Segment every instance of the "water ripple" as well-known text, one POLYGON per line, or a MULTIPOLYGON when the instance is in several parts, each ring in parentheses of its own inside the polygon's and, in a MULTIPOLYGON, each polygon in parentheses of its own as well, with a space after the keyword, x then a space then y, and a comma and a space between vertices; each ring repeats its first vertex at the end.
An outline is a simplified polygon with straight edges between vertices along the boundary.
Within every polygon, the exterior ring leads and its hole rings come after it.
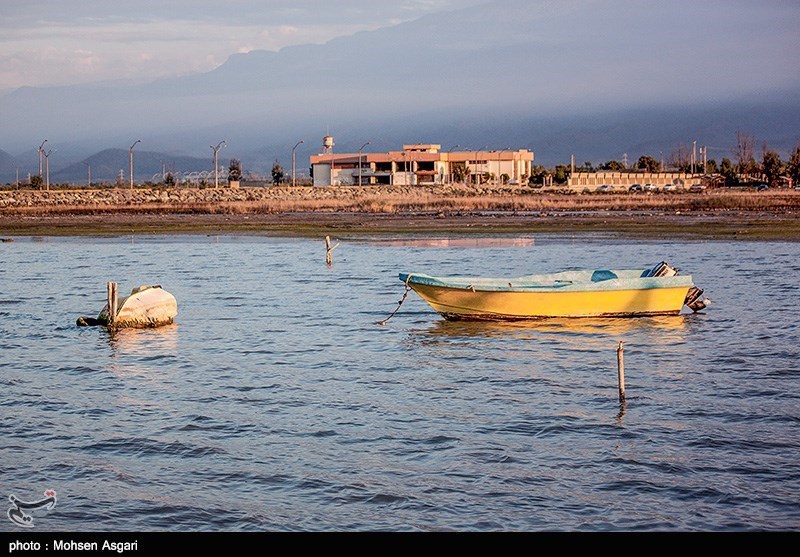
POLYGON ((0 302, 0 419, 3 486, 19 496, 35 496, 45 485, 59 491, 59 507, 36 520, 46 530, 398 530, 421 531, 480 530, 795 530, 800 522, 800 469, 797 465, 800 382, 797 272, 800 244, 732 242, 701 243, 586 241, 544 236, 521 251, 512 241, 483 248, 437 244, 343 242, 331 267, 319 262, 319 241, 249 237, 145 237, 20 242, 2 264, 4 290, 0 302), (412 293, 399 313, 383 327, 373 325, 393 310, 402 292, 397 271, 479 275, 494 269, 511 276, 570 268, 633 267, 668 260, 690 272, 715 303, 701 314, 662 318, 496 323, 445 322, 412 293), (114 333, 74 327, 76 316, 96 314, 104 304, 108 268, 114 268, 122 292, 137 284, 162 284, 179 299, 179 314, 174 327, 114 333), (616 346, 625 341, 627 405, 617 403, 616 346))

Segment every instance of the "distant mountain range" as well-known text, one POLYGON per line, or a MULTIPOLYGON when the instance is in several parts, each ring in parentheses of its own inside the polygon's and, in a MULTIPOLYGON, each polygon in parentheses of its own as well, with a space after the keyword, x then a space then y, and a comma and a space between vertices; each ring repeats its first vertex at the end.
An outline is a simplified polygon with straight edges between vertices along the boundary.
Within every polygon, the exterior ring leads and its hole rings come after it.
MULTIPOLYGON (((79 179, 87 170, 81 161, 112 146, 125 146, 141 138, 136 166, 143 176, 160 173, 162 159, 197 170, 212 159, 209 146, 227 140, 226 156, 240 158, 245 169, 266 174, 276 158, 288 169, 292 145, 303 139, 297 151, 298 170, 307 172, 308 155, 320 152, 321 139, 328 131, 336 138, 336 152, 355 151, 368 140, 368 151, 396 149, 402 145, 428 142, 474 149, 531 148, 538 162, 548 165, 567 161, 573 152, 579 162, 664 153, 694 140, 709 146, 709 157, 729 156, 737 128, 748 131, 773 148, 786 152, 800 140, 800 77, 795 66, 800 50, 796 37, 800 10, 778 10, 779 4, 722 1, 653 3, 628 0, 554 2, 550 1, 494 0, 485 5, 426 16, 414 21, 332 40, 326 44, 289 47, 277 52, 256 51, 235 55, 213 72, 140 84, 125 82, 46 88, 21 88, 0 97, 0 146, 30 168, 38 163, 35 147, 46 137, 57 150, 58 172, 50 178, 79 179), (744 11, 749 25, 738 25, 744 11)), ((110 179, 127 167, 128 149, 117 149, 102 166, 110 179)), ((6 157, 0 158, 0 182, 14 179, 6 157)))
MULTIPOLYGON (((80 161, 57 167, 51 163, 50 174, 50 183, 87 183, 90 169, 93 183, 106 182, 114 182, 121 174, 125 181, 129 180, 130 152, 124 149, 105 149, 80 161)), ((206 172, 206 176, 213 180, 213 156, 207 159, 185 156, 177 156, 156 152, 137 150, 134 154, 134 176, 137 182, 150 181, 161 181, 162 171, 177 174, 184 174, 206 172)), ((16 169, 20 170, 20 181, 27 181, 29 172, 32 176, 38 173, 38 159, 35 152, 32 160, 26 160, 22 163, 4 151, 0 151, 0 183, 10 183, 16 181, 16 169)), ((228 158, 219 157, 219 180, 226 179, 229 162, 228 158)))

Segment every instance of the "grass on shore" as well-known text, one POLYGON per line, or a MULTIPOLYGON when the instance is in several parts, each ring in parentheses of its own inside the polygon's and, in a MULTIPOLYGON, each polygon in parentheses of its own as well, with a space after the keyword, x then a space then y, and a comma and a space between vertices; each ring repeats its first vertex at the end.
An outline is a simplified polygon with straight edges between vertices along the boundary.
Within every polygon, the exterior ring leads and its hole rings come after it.
POLYGON ((324 212, 377 213, 397 213, 421 211, 494 211, 507 212, 522 211, 539 212, 562 211, 578 212, 589 211, 665 211, 708 212, 732 210, 786 212, 800 210, 800 192, 792 191, 768 192, 739 192, 717 191, 700 194, 624 195, 505 194, 480 194, 468 195, 439 194, 428 189, 394 194, 362 189, 356 190, 333 190, 320 198, 320 190, 310 188, 306 196, 280 197, 241 201, 154 202, 115 204, 58 204, 12 205, 0 209, 0 216, 38 216, 112 213, 131 214, 227 214, 231 215, 324 212))

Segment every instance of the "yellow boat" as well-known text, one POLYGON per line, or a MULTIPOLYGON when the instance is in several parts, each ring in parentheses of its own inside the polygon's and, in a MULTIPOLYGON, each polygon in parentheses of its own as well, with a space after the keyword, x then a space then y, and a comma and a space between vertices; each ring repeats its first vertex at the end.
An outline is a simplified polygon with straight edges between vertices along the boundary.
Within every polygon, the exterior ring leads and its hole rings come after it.
POLYGON ((433 277, 425 274, 401 273, 398 277, 447 320, 514 320, 562 317, 625 317, 659 315, 678 315, 685 303, 695 312, 705 307, 710 301, 699 298, 703 291, 694 285, 691 276, 679 276, 676 269, 663 262, 650 269, 566 271, 558 273, 511 278, 433 277))

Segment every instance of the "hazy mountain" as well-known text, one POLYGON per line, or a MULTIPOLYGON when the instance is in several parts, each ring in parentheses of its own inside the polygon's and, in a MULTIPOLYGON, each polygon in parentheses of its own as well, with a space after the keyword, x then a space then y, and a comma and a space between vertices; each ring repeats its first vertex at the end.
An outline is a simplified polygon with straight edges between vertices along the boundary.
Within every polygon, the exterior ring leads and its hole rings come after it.
MULTIPOLYGON (((16 173, 18 165, 16 159, 4 150, 0 150, 0 184, 8 183, 16 180, 16 173)), ((21 174, 21 180, 25 175, 21 174)))
MULTIPOLYGON (((91 165, 92 182, 114 182, 120 175, 120 170, 125 180, 129 180, 130 156, 130 151, 125 149, 106 149, 89 157, 82 161, 70 165, 56 172, 51 171, 51 182, 70 183, 82 183, 88 181, 88 170, 91 165)), ((168 172, 181 173, 209 171, 213 172, 213 156, 206 159, 184 156, 174 156, 157 152, 134 150, 134 177, 136 181, 161 180, 162 168, 168 172)), ((220 157, 218 162, 220 179, 227 177, 227 167, 230 160, 220 157)))
POLYGON ((726 148, 735 129, 747 129, 777 147, 794 143, 800 111, 800 76, 794 67, 800 47, 796 37, 800 7, 785 3, 711 0, 702 4, 686 0, 664 3, 615 0, 600 2, 589 0, 558 1, 496 0, 481 6, 431 15, 407 23, 333 40, 326 44, 289 47, 277 52, 256 51, 235 55, 213 72, 137 85, 109 83, 55 88, 21 88, 0 98, 0 145, 13 151, 49 138, 53 144, 75 144, 92 151, 141 139, 148 149, 208 156, 210 144, 226 139, 228 155, 241 157, 246 168, 265 170, 276 157, 287 167, 292 144, 303 138, 297 164, 305 170, 308 154, 318 152, 320 139, 329 130, 336 138, 338 150, 355 150, 367 140, 371 150, 397 148, 400 144, 426 141, 479 148, 529 147, 536 151, 539 162, 560 161, 573 150, 581 160, 616 157, 626 150, 666 151, 677 141, 700 140, 726 148))

